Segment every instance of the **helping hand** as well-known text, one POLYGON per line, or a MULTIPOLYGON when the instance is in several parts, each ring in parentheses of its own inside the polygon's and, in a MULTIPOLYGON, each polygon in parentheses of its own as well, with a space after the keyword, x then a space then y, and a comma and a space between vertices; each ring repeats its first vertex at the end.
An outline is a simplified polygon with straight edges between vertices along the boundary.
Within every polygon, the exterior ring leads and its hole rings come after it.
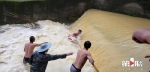
POLYGON ((73 52, 69 52, 71 53, 67 53, 67 56, 69 56, 73 54, 73 52))
POLYGON ((149 58, 150 56, 148 55, 146 55, 145 58, 149 58))

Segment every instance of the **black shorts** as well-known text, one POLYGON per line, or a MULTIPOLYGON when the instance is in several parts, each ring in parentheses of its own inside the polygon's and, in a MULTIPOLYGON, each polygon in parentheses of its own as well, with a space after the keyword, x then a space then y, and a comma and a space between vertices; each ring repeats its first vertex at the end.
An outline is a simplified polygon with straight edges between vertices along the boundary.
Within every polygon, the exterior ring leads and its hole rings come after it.
POLYGON ((29 59, 31 58, 28 58, 24 57, 23 60, 24 63, 29 63, 29 59))

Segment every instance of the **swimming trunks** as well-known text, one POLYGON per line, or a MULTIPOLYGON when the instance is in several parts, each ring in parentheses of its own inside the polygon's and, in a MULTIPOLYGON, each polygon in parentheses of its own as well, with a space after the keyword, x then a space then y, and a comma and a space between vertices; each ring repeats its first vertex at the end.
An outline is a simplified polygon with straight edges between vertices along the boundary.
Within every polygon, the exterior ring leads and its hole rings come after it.
POLYGON ((31 58, 28 58, 24 57, 23 60, 24 63, 29 63, 29 59, 31 58))
POLYGON ((81 70, 76 68, 73 64, 72 64, 70 68, 70 72, 81 72, 81 70))

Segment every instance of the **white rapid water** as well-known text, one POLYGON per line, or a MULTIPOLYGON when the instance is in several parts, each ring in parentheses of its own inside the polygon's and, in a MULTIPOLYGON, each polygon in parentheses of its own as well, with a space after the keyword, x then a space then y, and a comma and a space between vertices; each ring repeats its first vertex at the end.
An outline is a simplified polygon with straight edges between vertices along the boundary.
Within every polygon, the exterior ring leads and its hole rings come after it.
MULTIPOLYGON (((2 31, 2 30, 6 31, 4 33, 0 33, 0 72, 29 72, 30 68, 30 66, 28 65, 24 66, 22 62, 24 55, 24 44, 28 42, 29 42, 29 37, 31 36, 35 36, 36 40, 35 39, 35 43, 49 42, 52 43, 52 47, 49 49, 48 53, 53 54, 60 54, 69 52, 73 52, 75 53, 71 56, 69 56, 65 59, 61 59, 53 61, 49 61, 49 63, 47 66, 46 72, 70 72, 70 67, 76 57, 76 54, 79 48, 78 44, 73 43, 69 41, 66 37, 67 34, 71 33, 69 29, 68 30, 69 26, 55 22, 53 22, 49 20, 44 20, 46 21, 38 21, 38 24, 40 24, 41 28, 37 29, 26 28, 24 27, 25 25, 27 26, 30 24, 24 24, 26 25, 21 24, 17 24, 7 25, 0 26, 0 30, 2 31)), ((92 65, 91 65, 88 60, 82 70, 82 72, 94 72, 92 65)), ((38 47, 37 46, 34 50, 34 51, 38 49, 38 47)))

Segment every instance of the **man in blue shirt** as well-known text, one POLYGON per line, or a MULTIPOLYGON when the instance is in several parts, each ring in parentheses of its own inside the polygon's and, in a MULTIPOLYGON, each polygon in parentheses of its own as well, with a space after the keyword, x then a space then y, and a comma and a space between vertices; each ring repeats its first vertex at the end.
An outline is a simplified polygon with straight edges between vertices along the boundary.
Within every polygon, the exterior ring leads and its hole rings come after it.
POLYGON ((63 58, 67 58, 65 57, 74 54, 72 52, 65 54, 55 55, 47 54, 48 51, 51 46, 51 44, 49 43, 44 43, 46 44, 42 44, 38 50, 33 53, 30 59, 30 65, 31 63, 30 72, 45 72, 48 62, 49 61, 58 59, 63 58))

